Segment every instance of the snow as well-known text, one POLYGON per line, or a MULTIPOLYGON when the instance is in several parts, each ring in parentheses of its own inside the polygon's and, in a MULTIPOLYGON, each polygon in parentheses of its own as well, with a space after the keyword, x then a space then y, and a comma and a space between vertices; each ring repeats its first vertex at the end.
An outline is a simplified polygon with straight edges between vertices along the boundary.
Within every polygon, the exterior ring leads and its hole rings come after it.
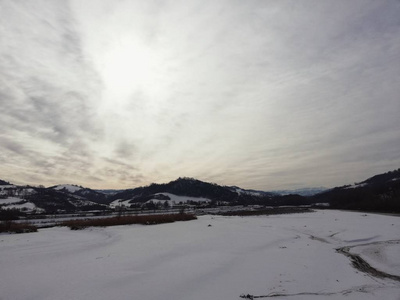
MULTIPOLYGON (((400 299, 400 282, 388 279, 374 278, 354 269, 348 257, 336 251, 339 247, 396 240, 400 239, 400 217, 325 210, 313 213, 273 216, 243 217, 202 216, 194 221, 147 226, 133 225, 72 231, 64 227, 41 229, 36 233, 0 236, 0 289, 2 298, 19 300, 26 299, 38 300, 55 299, 61 300, 78 299, 83 300, 94 299, 187 300, 217 299, 222 300, 240 300, 240 294, 265 295, 273 293, 296 294, 290 297, 277 297, 276 299, 310 300, 317 299, 367 299, 400 299)), ((382 266, 398 261, 399 244, 381 244, 382 266)))
POLYGON ((58 185, 52 188, 56 190, 61 190, 65 188, 68 192, 73 193, 78 191, 84 188, 81 187, 76 185, 64 184, 62 185, 58 185))
MULTIPOLYGON (((158 193, 154 195, 163 195, 167 196, 171 199, 169 200, 151 199, 145 202, 147 203, 151 202, 156 203, 160 203, 162 204, 166 202, 166 201, 173 205, 179 204, 180 202, 185 203, 189 201, 200 202, 210 202, 211 200, 207 198, 198 197, 182 196, 177 195, 169 193, 158 193)), ((125 200, 120 199, 116 200, 115 200, 109 204, 110 208, 114 208, 120 206, 124 206, 128 207, 133 203, 129 203, 132 199, 125 200)))
POLYGON ((352 248, 351 253, 359 254, 373 267, 390 274, 400 276, 400 241, 392 242, 378 242, 352 248))
POLYGON ((110 209, 111 208, 115 208, 120 206, 124 206, 128 207, 132 204, 130 203, 129 202, 133 199, 126 200, 118 199, 113 201, 109 204, 110 209))
POLYGON ((85 206, 96 205, 97 203, 87 200, 81 199, 73 199, 75 200, 69 201, 69 202, 76 207, 81 207, 85 206))
POLYGON ((8 191, 8 189, 14 189, 17 187, 13 185, 0 185, 0 195, 7 195, 8 191))
POLYGON ((363 187, 367 185, 367 183, 360 183, 352 185, 351 185, 345 188, 346 189, 351 189, 363 187))
POLYGON ((20 204, 16 204, 8 205, 2 208, 10 209, 27 210, 33 210, 37 208, 34 203, 29 202, 25 202, 27 203, 20 204))
POLYGON ((9 198, 1 199, 0 197, 0 206, 6 204, 7 204, 15 203, 20 202, 25 200, 17 197, 7 197, 9 198))
POLYGON ((9 188, 16 188, 16 186, 14 185, 0 185, 0 190, 6 189, 9 188))
POLYGON ((15 209, 27 211, 31 211, 35 209, 38 209, 35 204, 31 202, 27 202, 27 201, 21 198, 15 197, 9 197, 5 199, 0 199, 0 208, 5 209, 15 209), (20 203, 20 202, 24 202, 25 203, 20 203))
POLYGON ((256 196, 263 196, 263 193, 261 192, 252 191, 246 190, 236 187, 235 186, 234 190, 238 195, 245 194, 256 196))
POLYGON ((159 203, 164 203, 165 201, 172 202, 172 204, 177 204, 181 202, 183 203, 187 203, 188 201, 201 202, 211 202, 211 200, 207 198, 198 197, 182 196, 177 195, 169 193, 158 193, 154 195, 159 195, 161 194, 169 197, 171 199, 169 200, 152 199, 148 201, 145 203, 151 202, 149 201, 156 203, 161 202, 159 203))

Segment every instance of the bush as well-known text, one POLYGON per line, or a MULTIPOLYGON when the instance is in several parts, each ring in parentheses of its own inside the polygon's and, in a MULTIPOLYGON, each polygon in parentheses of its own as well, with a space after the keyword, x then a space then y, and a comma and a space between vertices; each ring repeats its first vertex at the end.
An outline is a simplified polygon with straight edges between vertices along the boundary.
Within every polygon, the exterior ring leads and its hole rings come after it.
POLYGON ((101 227, 121 225, 135 224, 150 225, 166 223, 171 223, 177 221, 185 221, 197 219, 196 215, 190 214, 164 214, 162 215, 154 215, 132 216, 119 216, 108 218, 103 218, 87 220, 73 220, 64 222, 59 225, 62 226, 68 226, 72 230, 77 230, 82 229, 88 227, 101 227))
POLYGON ((37 227, 33 225, 26 223, 17 223, 10 221, 6 221, 0 224, 0 233, 6 232, 13 233, 20 233, 37 232, 37 227))

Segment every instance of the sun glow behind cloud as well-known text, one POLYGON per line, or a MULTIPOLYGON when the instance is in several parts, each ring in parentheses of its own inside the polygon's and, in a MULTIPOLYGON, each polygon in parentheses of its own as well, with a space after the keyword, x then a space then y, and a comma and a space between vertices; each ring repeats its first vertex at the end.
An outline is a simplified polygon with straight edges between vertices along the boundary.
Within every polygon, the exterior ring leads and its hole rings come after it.
POLYGON ((108 51, 104 56, 103 67, 100 73, 104 74, 104 81, 109 89, 114 93, 120 93, 123 95, 129 94, 133 89, 142 88, 150 89, 155 83, 155 67, 157 64, 156 58, 150 47, 145 47, 143 44, 136 41, 126 41, 122 40, 120 43, 116 43, 113 48, 108 51))

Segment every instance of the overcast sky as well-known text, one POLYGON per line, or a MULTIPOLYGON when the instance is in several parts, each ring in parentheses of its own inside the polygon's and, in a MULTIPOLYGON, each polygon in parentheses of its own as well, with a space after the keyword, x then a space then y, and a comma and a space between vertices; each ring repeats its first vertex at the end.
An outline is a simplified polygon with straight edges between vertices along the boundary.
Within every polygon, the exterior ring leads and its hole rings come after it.
POLYGON ((62 183, 77 184, 93 188, 130 188, 155 182, 163 183, 185 176, 226 185, 265 190, 321 186, 330 187, 351 183, 400 167, 400 1, 368 0, 291 0, 226 0, 121 1, 95 0, 0 0, 0 178, 18 184, 42 184, 46 186, 62 183))

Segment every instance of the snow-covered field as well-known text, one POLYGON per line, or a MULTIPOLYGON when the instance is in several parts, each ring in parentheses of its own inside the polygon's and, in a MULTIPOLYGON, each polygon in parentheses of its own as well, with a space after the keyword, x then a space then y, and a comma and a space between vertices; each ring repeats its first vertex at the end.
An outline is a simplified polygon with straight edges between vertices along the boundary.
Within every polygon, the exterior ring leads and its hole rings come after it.
POLYGON ((16 203, 23 201, 23 199, 22 198, 14 197, 6 197, 8 198, 4 198, 0 199, 0 205, 6 205, 16 203))
POLYGON ((239 300, 241 295, 268 296, 285 295, 273 299, 395 299, 400 300, 400 282, 393 279, 373 277, 354 268, 349 258, 335 250, 348 245, 350 252, 359 254, 370 264, 393 275, 400 275, 400 217, 337 211, 319 211, 312 213, 272 216, 242 217, 202 216, 194 221, 148 226, 122 226, 74 231, 60 227, 41 229, 36 233, 14 235, 0 234, 0 299, 64 300, 84 299, 197 300, 239 300))

